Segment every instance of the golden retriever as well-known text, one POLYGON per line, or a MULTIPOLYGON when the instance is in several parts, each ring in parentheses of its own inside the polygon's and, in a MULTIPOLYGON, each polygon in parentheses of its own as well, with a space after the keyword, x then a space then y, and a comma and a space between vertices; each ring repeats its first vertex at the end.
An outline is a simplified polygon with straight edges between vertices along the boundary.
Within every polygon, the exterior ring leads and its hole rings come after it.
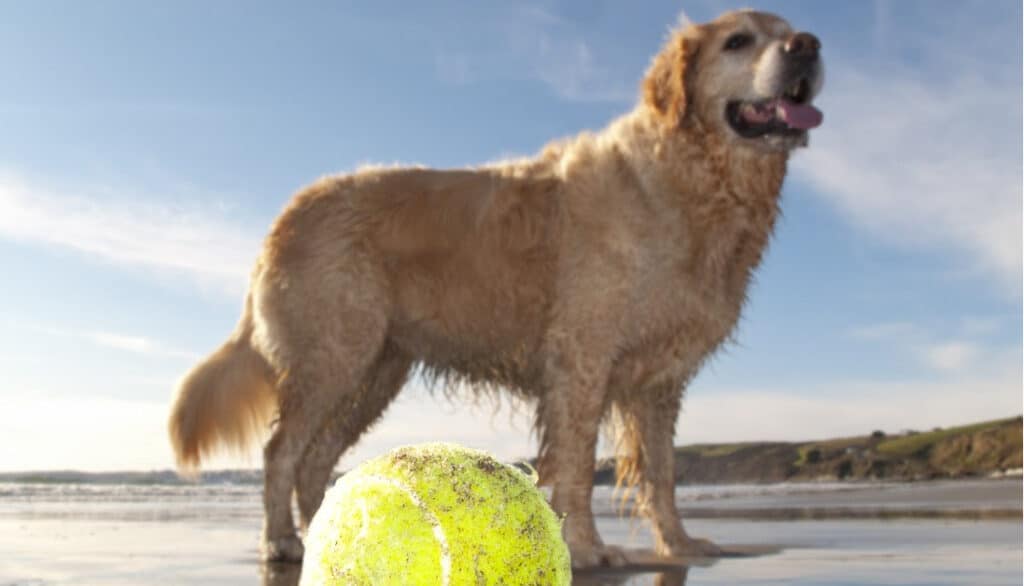
POLYGON ((641 512, 650 518, 658 552, 667 555, 716 554, 718 548, 685 532, 674 502, 673 437, 684 388, 705 360, 729 337, 740 315, 750 279, 771 237, 789 152, 807 143, 807 131, 821 123, 821 113, 811 104, 824 80, 818 40, 771 14, 742 10, 675 31, 649 67, 637 106, 602 130, 553 143, 534 158, 460 170, 373 168, 322 179, 298 193, 273 225, 254 270, 240 323, 225 345, 188 373, 180 383, 169 426, 180 469, 191 470, 218 445, 239 446, 258 436, 277 415, 265 454, 263 555, 270 560, 300 560, 304 550, 292 520, 291 497, 295 490, 304 527, 320 504, 330 472, 342 454, 383 414, 417 364, 441 380, 502 389, 535 403, 541 482, 552 486, 552 508, 565 515, 564 532, 575 567, 621 563, 624 554, 600 540, 590 508, 596 447, 601 422, 615 420, 620 480, 636 487, 641 512))

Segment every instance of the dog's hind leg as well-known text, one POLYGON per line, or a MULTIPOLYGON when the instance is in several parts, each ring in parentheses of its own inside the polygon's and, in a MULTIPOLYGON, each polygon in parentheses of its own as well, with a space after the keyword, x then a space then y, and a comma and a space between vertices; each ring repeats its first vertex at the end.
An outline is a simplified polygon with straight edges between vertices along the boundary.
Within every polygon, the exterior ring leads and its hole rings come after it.
POLYGON ((685 531, 675 501, 674 434, 682 397, 682 384, 670 384, 638 392, 626 402, 616 405, 621 419, 617 438, 620 449, 618 465, 620 481, 630 484, 636 484, 639 509, 650 521, 655 538, 656 550, 659 554, 669 556, 703 556, 720 554, 720 549, 708 540, 691 538, 685 531))
MULTIPOLYGON (((263 557, 269 561, 300 561, 303 554, 302 544, 296 533, 291 507, 299 463, 310 443, 319 431, 331 408, 346 397, 355 397, 370 368, 379 357, 386 333, 387 319, 382 310, 365 298, 357 299, 353 297, 343 302, 337 299, 317 304, 299 305, 300 311, 272 324, 281 357, 280 370, 283 374, 278 384, 280 400, 278 422, 264 450, 264 504, 263 557)), ((285 292, 296 296, 292 299, 303 303, 308 296, 294 290, 285 292)))
POLYGON ((377 362, 370 369, 355 396, 339 396, 336 405, 322 425, 320 431, 307 448, 298 468, 296 489, 301 529, 306 530, 321 502, 332 472, 339 459, 384 412, 403 387, 411 367, 411 359, 390 346, 386 346, 377 362))

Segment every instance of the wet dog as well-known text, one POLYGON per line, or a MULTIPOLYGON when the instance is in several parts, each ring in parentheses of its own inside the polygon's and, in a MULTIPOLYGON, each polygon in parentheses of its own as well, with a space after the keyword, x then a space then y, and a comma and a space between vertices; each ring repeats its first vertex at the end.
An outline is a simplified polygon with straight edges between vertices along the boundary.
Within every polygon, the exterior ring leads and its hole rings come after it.
POLYGON ((227 343, 182 379, 169 424, 180 467, 190 469, 219 444, 244 445, 277 419, 265 451, 265 558, 298 561, 304 552, 292 518, 291 497, 295 490, 304 527, 319 506, 329 474, 340 456, 385 411, 416 364, 444 381, 503 389, 535 403, 541 482, 552 485, 552 507, 565 515, 564 532, 576 567, 623 562, 622 553, 601 541, 590 508, 596 444, 602 420, 614 419, 620 480, 636 487, 641 511, 651 519, 658 552, 669 555, 715 554, 716 546, 686 534, 674 502, 673 436, 685 386, 702 364, 729 337, 739 317, 751 277, 771 236, 790 151, 807 144, 808 131, 822 122, 812 102, 824 83, 818 39, 773 15, 743 10, 675 31, 648 70, 637 107, 599 131, 552 143, 534 158, 459 170, 375 168, 324 178, 297 194, 273 226, 254 270, 241 321, 227 343))

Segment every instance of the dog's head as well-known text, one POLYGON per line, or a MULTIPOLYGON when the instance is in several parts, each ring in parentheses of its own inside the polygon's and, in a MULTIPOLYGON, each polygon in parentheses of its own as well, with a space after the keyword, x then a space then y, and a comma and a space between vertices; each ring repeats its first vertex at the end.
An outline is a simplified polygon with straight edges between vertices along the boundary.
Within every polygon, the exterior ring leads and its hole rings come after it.
POLYGON ((712 22, 688 26, 674 33, 666 46, 655 58, 645 78, 643 89, 644 102, 670 130, 684 129, 696 119, 705 128, 723 135, 730 141, 743 146, 770 151, 787 151, 807 144, 807 132, 821 123, 823 114, 811 104, 823 86, 824 73, 819 40, 810 33, 794 31, 786 21, 772 14, 752 11, 728 12, 712 22))

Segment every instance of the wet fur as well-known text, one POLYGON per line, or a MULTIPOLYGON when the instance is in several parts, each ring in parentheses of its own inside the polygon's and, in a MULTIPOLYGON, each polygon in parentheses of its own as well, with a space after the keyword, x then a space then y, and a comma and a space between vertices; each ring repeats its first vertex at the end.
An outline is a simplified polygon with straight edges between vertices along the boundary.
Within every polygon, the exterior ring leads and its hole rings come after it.
POLYGON ((710 23, 675 31, 648 70, 638 106, 600 131, 553 143, 535 158, 461 170, 414 168, 366 168, 350 174, 324 178, 296 195, 272 228, 255 269, 243 319, 228 345, 184 378, 171 419, 172 438, 181 468, 193 468, 219 444, 243 445, 255 412, 266 411, 263 387, 275 394, 278 420, 265 450, 264 555, 270 559, 297 559, 302 553, 289 508, 295 490, 304 527, 319 505, 327 479, 339 456, 378 420, 416 366, 441 383, 514 394, 535 403, 541 481, 553 486, 552 505, 567 516, 563 527, 576 566, 621 562, 621 553, 602 544, 589 509, 599 424, 614 415, 621 481, 636 487, 641 511, 651 518, 659 552, 676 555, 715 552, 714 546, 685 534, 673 498, 673 435, 685 385, 732 332, 776 219, 788 151, 747 144, 726 129, 720 105, 750 83, 752 63, 727 61, 717 54, 723 38, 739 26, 755 29, 768 43, 789 33, 789 25, 770 15, 737 11, 710 23), (225 362, 245 370, 246 376, 231 374, 225 362))

